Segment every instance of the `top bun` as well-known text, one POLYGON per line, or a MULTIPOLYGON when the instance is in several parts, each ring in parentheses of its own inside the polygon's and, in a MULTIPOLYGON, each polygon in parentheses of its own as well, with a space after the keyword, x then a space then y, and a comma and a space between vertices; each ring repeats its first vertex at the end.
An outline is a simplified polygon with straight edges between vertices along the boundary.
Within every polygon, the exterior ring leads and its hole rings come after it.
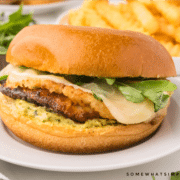
POLYGON ((16 65, 30 67, 38 70, 52 72, 50 73, 71 74, 104 77, 134 77, 157 78, 163 78, 171 76, 176 76, 176 70, 172 58, 166 49, 157 41, 152 37, 136 32, 96 28, 68 26, 62 25, 33 25, 25 28, 14 38, 9 47, 6 58, 9 63, 16 65))

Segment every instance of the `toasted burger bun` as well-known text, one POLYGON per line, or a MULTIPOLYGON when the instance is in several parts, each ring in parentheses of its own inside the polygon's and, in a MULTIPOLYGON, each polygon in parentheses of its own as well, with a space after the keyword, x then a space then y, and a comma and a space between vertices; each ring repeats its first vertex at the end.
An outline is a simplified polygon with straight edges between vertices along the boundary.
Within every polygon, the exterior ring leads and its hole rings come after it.
POLYGON ((0 94, 0 115, 3 121, 8 128, 17 136, 25 141, 30 143, 36 146, 50 150, 57 151, 75 153, 93 153, 110 151, 119 149, 127 147, 136 143, 144 139, 154 132, 160 125, 167 112, 167 106, 156 113, 156 117, 149 122, 124 126, 119 124, 118 126, 110 126, 99 128, 87 128, 82 129, 76 128, 56 126, 49 124, 49 125, 37 123, 30 122, 30 119, 24 116, 19 116, 14 105, 14 100, 4 95, 0 94))
MULTIPOLYGON (((104 77, 134 77, 157 78, 165 78, 171 76, 176 76, 176 73, 173 61, 166 49, 156 40, 149 36, 134 32, 103 29, 82 27, 65 26, 57 25, 34 25, 24 29, 15 37, 11 43, 7 53, 7 61, 14 65, 21 66, 31 67, 38 70, 52 72, 50 73, 69 74, 104 77)), ((167 112, 167 106, 156 113, 152 118, 145 122, 136 124, 123 125, 119 123, 115 125, 113 124, 100 127, 80 128, 64 124, 63 126, 51 123, 47 124, 35 121, 17 111, 14 100, 4 95, 0 95, 0 114, 3 121, 13 133, 22 139, 30 143, 43 148, 58 151, 76 153, 89 153, 109 151, 127 147, 144 139, 154 132, 160 125, 167 112)), ((29 87, 30 83, 23 87, 29 87)))
POLYGON ((13 40, 11 43, 7 53, 7 62, 16 65, 31 67, 42 71, 46 71, 54 73, 84 75, 88 76, 109 77, 137 77, 158 78, 162 78, 176 75, 175 67, 172 58, 165 48, 157 41, 151 37, 137 32, 113 30, 108 29, 104 30, 105 29, 56 25, 34 25, 23 29, 13 40))

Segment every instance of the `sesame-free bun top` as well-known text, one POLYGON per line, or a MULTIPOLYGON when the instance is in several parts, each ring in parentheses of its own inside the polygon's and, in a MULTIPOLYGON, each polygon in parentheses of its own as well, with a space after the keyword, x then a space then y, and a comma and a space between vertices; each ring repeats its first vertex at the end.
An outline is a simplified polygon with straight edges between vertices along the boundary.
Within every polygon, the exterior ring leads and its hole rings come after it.
POLYGON ((176 70, 172 58, 165 48, 157 41, 152 37, 136 32, 96 28, 68 26, 64 25, 34 25, 25 28, 14 38, 9 47, 6 58, 10 64, 29 67, 43 71, 48 71, 52 73, 70 74, 105 77, 136 77, 159 78, 163 77, 176 76, 176 70))

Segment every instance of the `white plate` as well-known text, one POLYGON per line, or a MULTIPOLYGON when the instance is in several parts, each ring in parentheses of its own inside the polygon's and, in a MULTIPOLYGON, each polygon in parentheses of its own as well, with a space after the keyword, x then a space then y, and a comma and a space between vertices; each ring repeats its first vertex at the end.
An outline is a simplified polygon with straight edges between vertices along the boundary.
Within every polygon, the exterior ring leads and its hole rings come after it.
MULTIPOLYGON (((35 14, 45 13, 48 12, 59 9, 60 8, 70 5, 75 5, 80 2, 82 1, 80 0, 77 2, 78 1, 68 0, 67 0, 63 2, 50 3, 50 4, 33 5, 24 5, 23 8, 23 13, 27 13, 32 12, 35 14)), ((0 12, 4 12, 11 13, 17 11, 19 9, 19 5, 0 5, 0 12)))
POLYGON ((28 167, 39 169, 55 171, 79 172, 102 171, 123 168, 138 165, 156 160, 174 152, 180 149, 180 143, 179 139, 180 135, 180 94, 180 78, 171 78, 171 81, 175 83, 178 87, 178 90, 176 90, 172 98, 170 106, 168 109, 168 114, 156 134, 146 141, 133 147, 126 149, 113 152, 100 154, 90 155, 74 155, 58 153, 48 151, 37 148, 29 144, 24 142, 16 137, 0 122, 0 159, 11 163, 23 166, 28 167))

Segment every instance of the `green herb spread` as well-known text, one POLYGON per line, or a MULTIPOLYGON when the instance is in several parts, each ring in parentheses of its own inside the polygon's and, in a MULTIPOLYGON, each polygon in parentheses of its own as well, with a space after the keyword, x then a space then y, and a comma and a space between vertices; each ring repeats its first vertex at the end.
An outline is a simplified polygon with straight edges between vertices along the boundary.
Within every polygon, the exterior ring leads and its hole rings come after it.
POLYGON ((31 103, 25 102, 27 101, 16 99, 18 100, 14 100, 15 102, 16 110, 19 115, 28 117, 30 120, 35 122, 40 125, 41 124, 45 124, 53 126, 53 125, 60 126, 64 126, 70 128, 76 127, 81 129, 99 127, 119 125, 118 124, 116 120, 97 119, 88 120, 84 123, 79 123, 65 117, 52 112, 44 107, 40 107, 35 105, 31 103))

